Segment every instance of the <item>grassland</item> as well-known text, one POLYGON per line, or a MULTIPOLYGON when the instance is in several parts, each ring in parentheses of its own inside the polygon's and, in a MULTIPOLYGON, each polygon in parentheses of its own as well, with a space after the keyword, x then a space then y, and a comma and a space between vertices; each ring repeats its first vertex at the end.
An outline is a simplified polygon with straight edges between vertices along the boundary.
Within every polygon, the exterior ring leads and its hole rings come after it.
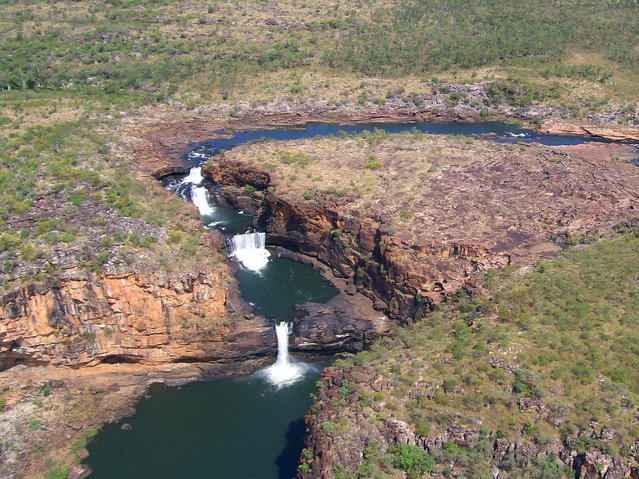
POLYGON ((262 100, 278 96, 331 99, 338 102, 361 93, 383 94, 398 87, 416 89, 423 80, 450 81, 497 79, 530 82, 531 101, 549 86, 562 90, 561 101, 589 101, 591 110, 637 98, 637 43, 636 6, 632 1, 597 3, 573 1, 548 8, 547 2, 537 1, 524 3, 417 1, 389 3, 373 1, 316 4, 299 1, 280 2, 276 5, 260 2, 173 2, 167 0, 138 2, 2 2, 0 89, 38 92, 32 103, 43 97, 69 103, 95 101, 102 105, 142 105, 168 102, 191 106, 231 99, 262 100))
MULTIPOLYGON (((371 350, 337 362, 334 367, 344 370, 351 380, 341 386, 342 397, 353 396, 357 402, 349 408, 339 407, 340 395, 329 400, 321 387, 317 394, 323 401, 336 403, 333 432, 324 431, 341 447, 351 443, 363 430, 375 437, 390 417, 406 422, 417 437, 442 437, 451 426, 461 426, 480 433, 467 447, 459 447, 453 442, 446 443, 435 458, 435 470, 440 474, 455 471, 459 477, 488 477, 494 464, 492 442, 497 437, 557 453, 565 445, 580 452, 595 447, 614 457, 629 457, 639 434, 637 419, 639 403, 637 348, 639 232, 577 249, 525 273, 510 269, 488 274, 485 279, 486 294, 472 298, 462 295, 421 322, 398 330, 394 338, 378 342, 371 350), (354 427, 352 408, 358 409, 366 420, 354 427), (608 440, 601 440, 601 431, 613 430, 608 440)), ((569 473, 553 454, 540 462, 513 455, 498 463, 503 477, 567 477, 569 473)), ((393 456, 372 439, 364 453, 367 473, 356 477, 385 477, 400 473, 391 466, 393 456)))
POLYGON ((175 270, 181 260, 185 267, 194 254, 198 263, 211 255, 200 245, 199 216, 176 197, 168 196, 159 185, 140 180, 127 173, 126 159, 111 152, 119 142, 109 130, 110 121, 86 121, 78 120, 27 127, 0 140, 2 147, 0 157, 3 167, 0 173, 0 261, 2 286, 5 291, 34 280, 51 280, 63 269, 77 266, 97 272, 114 272, 133 269, 140 271, 159 269, 175 270))

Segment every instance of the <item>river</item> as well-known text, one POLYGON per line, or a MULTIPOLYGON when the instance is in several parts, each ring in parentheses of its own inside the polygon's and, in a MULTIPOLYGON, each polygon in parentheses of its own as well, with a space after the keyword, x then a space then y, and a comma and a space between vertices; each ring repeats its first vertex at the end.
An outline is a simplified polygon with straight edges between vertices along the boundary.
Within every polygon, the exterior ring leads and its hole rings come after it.
MULTIPOLYGON (((90 455, 86 462, 93 471, 92 478, 178 478, 290 479, 295 476, 297 462, 303 446, 304 425, 302 419, 312 402, 310 394, 325 362, 307 364, 287 356, 287 363, 294 371, 273 371, 279 364, 246 377, 193 383, 177 389, 155 384, 149 391, 149 398, 138 401, 136 416, 125 420, 132 426, 132 430, 120 430, 120 424, 107 424, 88 448, 90 455)), ((244 143, 261 139, 285 140, 356 133, 377 128, 392 134, 416 130, 426 133, 485 136, 491 140, 501 142, 537 142, 547 145, 575 145, 595 140, 580 137, 543 135, 517 126, 499 122, 478 123, 433 123, 354 125, 310 124, 303 128, 286 128, 240 132, 232 138, 214 139, 197 146, 186 157, 195 165, 190 174, 169 186, 184 198, 192 200, 200 210, 204 226, 223 229, 226 233, 246 233, 252 221, 251 216, 216 205, 202 184, 201 172, 196 168, 212 156, 244 143)), ((285 259, 268 257, 263 237, 251 236, 239 242, 252 259, 242 261, 246 266, 236 274, 243 299, 253 305, 256 314, 262 314, 277 323, 294 319, 295 304, 309 301, 326 302, 336 293, 311 267, 285 259)), ((279 353, 286 345, 286 333, 279 353)))

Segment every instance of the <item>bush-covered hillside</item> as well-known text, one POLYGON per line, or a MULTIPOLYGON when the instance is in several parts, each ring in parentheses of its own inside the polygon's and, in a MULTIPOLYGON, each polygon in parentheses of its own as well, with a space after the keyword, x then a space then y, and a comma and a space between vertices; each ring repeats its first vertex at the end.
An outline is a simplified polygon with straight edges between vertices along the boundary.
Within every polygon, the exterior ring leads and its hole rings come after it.
POLYGON ((637 4, 632 0, 600 2, 577 0, 550 3, 539 0, 528 2, 421 0, 386 2, 373 1, 312 3, 302 1, 268 2, 235 1, 213 2, 154 0, 101 2, 95 0, 74 2, 64 1, 3 1, 0 5, 0 89, 51 89, 82 97, 135 92, 127 97, 109 97, 108 101, 144 103, 175 97, 198 102, 211 97, 226 99, 248 87, 263 89, 264 81, 251 83, 251 77, 281 75, 274 83, 285 82, 294 94, 305 90, 298 76, 281 78, 283 72, 316 72, 340 76, 353 72, 359 75, 400 77, 409 74, 419 76, 492 67, 509 75, 555 79, 570 78, 603 84, 620 84, 620 91, 637 94, 628 84, 639 74, 637 4))
MULTIPOLYGON (((403 421, 416 437, 446 437, 455 426, 474 433, 465 446, 453 439, 440 445, 431 468, 445 474, 456 471, 459 477, 487 477, 496 464, 503 477, 569 477, 557 455, 564 449, 580 452, 595 448, 612 458, 635 456, 639 430, 639 364, 637 327, 639 319, 639 232, 583 247, 525 273, 513 271, 491 272, 485 279, 486 294, 473 299, 463 295, 419 323, 398 330, 396 336, 377 343, 371 350, 337 362, 334 367, 345 372, 340 388, 323 383, 317 392, 319 399, 309 417, 325 417, 328 410, 334 411, 333 426, 319 428, 338 446, 352 447, 369 434, 359 477, 387 476, 402 468, 395 449, 387 449, 380 437, 391 418, 403 421), (494 439, 520 443, 518 451, 495 461, 494 439), (542 459, 521 452, 528 450, 554 453, 542 459), (364 418, 354 427, 353 418, 364 418)), ((309 470, 313 455, 307 451, 308 464, 300 470, 309 470)), ((344 478, 356 471, 342 470, 344 478)))

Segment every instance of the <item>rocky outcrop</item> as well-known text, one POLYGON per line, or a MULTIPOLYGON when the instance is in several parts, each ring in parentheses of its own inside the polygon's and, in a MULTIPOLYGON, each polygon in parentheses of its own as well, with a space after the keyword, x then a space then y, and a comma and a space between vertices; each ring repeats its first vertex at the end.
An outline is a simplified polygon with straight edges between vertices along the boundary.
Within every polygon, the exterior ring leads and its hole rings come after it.
POLYGON ((223 155, 215 162, 206 164, 204 168, 203 174, 217 184, 243 187, 247 185, 251 186, 259 190, 265 189, 270 183, 270 177, 268 173, 256 167, 247 166, 235 161, 227 161, 223 155))
MULTIPOLYGON (((474 275, 479 271, 509 265, 510 258, 508 252, 494 252, 477 245, 450 242, 445 244, 423 241, 417 244, 394 235, 386 223, 370 218, 342 218, 339 212, 327 202, 294 202, 270 193, 265 195, 261 202, 251 201, 251 195, 236 188, 224 188, 224 192, 231 202, 242 204, 245 209, 258 215, 256 222, 267 232, 269 242, 307 255, 330 267, 334 275, 345 280, 345 287, 362 293, 374 302, 376 309, 382 311, 393 319, 418 318, 464 287, 471 287, 475 281, 474 275)), ((216 162, 215 172, 224 168, 225 162, 216 162)), ((208 177, 211 170, 207 167, 203 171, 208 177)))
MULTIPOLYGON (((386 195, 379 186, 368 196, 356 193, 347 183, 336 178, 365 176, 362 166, 363 149, 346 141, 344 149, 351 148, 336 163, 335 140, 313 140, 294 143, 292 147, 310 155, 315 147, 331 150, 328 159, 318 159, 306 168, 309 176, 315 171, 331 177, 336 185, 303 180, 289 181, 295 170, 278 161, 277 146, 242 147, 222 158, 214 157, 203 171, 211 181, 223 181, 222 196, 258 216, 257 225, 268 234, 268 242, 310 255, 332 268, 335 274, 375 302, 377 308, 393 318, 418 318, 459 290, 473 288, 481 272, 510 265, 529 266, 538 259, 582 238, 599 236, 637 215, 637 179, 633 166, 619 160, 589 159, 584 155, 572 156, 562 149, 538 145, 502 147, 488 142, 448 143, 440 136, 406 142, 388 140, 383 150, 399 149, 395 156, 384 157, 385 167, 401 181, 411 182, 411 191, 386 195), (434 173, 424 173, 421 184, 413 181, 414 164, 405 150, 415 151, 415 161, 430 157, 447 146, 451 154, 440 156, 434 173), (257 167, 254 175, 239 170, 238 159, 249 169, 257 164, 256 157, 277 165, 270 173, 275 188, 264 181, 266 177, 257 167), (331 187, 342 187, 340 195, 331 193, 331 187), (238 188, 243 183, 254 188, 238 188)), ((384 183, 384 174, 379 174, 372 182, 384 183)))
POLYGON ((591 123, 581 123, 553 120, 542 123, 541 130, 544 134, 563 135, 588 136, 594 138, 611 141, 632 142, 639 141, 639 128, 617 125, 599 125, 591 123))
POLYGON ((292 348, 299 351, 324 353, 351 352, 361 351, 374 341, 382 336, 390 333, 395 323, 372 309, 372 303, 361 295, 348 296, 342 293, 325 304, 309 303, 297 305, 297 310, 304 316, 294 321, 293 338, 292 348))
MULTIPOLYGON (((334 479, 336 467, 348 474, 358 470, 363 461, 366 448, 384 451, 391 445, 405 444, 419 447, 434 458, 443 458, 441 468, 433 473, 433 477, 446 477, 451 473, 455 477, 454 458, 444 452, 455 447, 462 448, 466 451, 478 450, 478 457, 488 459, 492 465, 492 478, 515 477, 512 473, 551 458, 558 458, 565 466, 574 470, 574 477, 581 479, 616 479, 639 476, 639 468, 622 459, 617 453, 607 449, 607 444, 612 443, 616 431, 603 427, 588 434, 583 430, 574 436, 545 445, 533 442, 523 436, 509 440, 489 431, 458 425, 449 425, 443 433, 436 435, 422 435, 405 422, 392 416, 380 417, 375 421, 368 420, 361 404, 361 396, 356 390, 348 387, 360 377, 366 377, 367 371, 363 368, 355 366, 345 371, 330 367, 323 371, 316 394, 315 404, 306 416, 306 423, 309 431, 298 477, 302 479, 334 479), (342 427, 337 433, 335 424, 347 423, 349 427, 342 427), (599 445, 584 449, 583 444, 599 445)), ((637 446, 630 451, 633 456, 637 453, 637 446)), ((374 389, 381 390, 385 388, 381 385, 374 389)))
POLYGON ((239 302, 230 291, 224 270, 176 274, 163 273, 114 275, 85 273, 72 269, 51 284, 39 283, 9 293, 0 299, 0 363, 5 368, 17 363, 61 365, 75 367, 97 364, 101 362, 137 362, 147 364, 199 361, 224 362, 237 361, 273 353, 275 341, 272 326, 261 318, 243 319, 239 302))

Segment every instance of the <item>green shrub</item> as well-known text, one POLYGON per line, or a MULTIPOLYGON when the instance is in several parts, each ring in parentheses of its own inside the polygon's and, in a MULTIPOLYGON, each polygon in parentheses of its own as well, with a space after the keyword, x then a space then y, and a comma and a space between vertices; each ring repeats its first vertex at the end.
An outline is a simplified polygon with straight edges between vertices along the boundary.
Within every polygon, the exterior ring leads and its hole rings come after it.
POLYGON ((78 206, 84 202, 87 198, 87 194, 83 191, 79 191, 67 197, 68 201, 69 201, 76 206, 78 206))
POLYGON ((425 473, 431 472, 434 465, 434 459, 424 451, 421 447, 407 444, 392 445, 388 450, 393 456, 393 466, 406 472, 409 478, 416 478, 425 473))
POLYGON ((529 370, 520 369, 515 371, 515 379, 513 383, 513 391, 518 394, 520 393, 532 398, 541 398, 545 393, 542 387, 540 378, 533 372, 529 370))
POLYGON ((63 242, 68 243, 70 243, 74 241, 75 239, 75 235, 71 233, 66 232, 62 234, 60 238, 63 242))
POLYGON ((451 455, 455 456, 455 455, 459 454, 460 449, 459 448, 454 442, 450 441, 446 441, 443 445, 443 450, 450 454, 451 455))
POLYGON ((5 232, 0 238, 0 252, 8 250, 20 244, 20 240, 18 236, 12 232, 5 232))
POLYGON ((341 387, 339 389, 340 396, 343 400, 344 399, 349 395, 356 391, 356 385, 352 382, 348 380, 344 380, 341 387))
POLYGON ((382 164, 380 161, 376 160, 372 160, 368 159, 364 164, 363 167, 364 169, 373 170, 378 170, 382 168, 382 164))
POLYGON ((180 243, 182 239, 182 235, 179 232, 175 231, 171 231, 168 236, 168 240, 167 240, 169 244, 175 244, 180 243))
POLYGON ((443 388, 446 393, 453 392, 457 384, 456 380, 451 378, 452 379, 448 379, 444 380, 443 384, 443 388))
POLYGON ((335 425, 336 424, 331 421, 325 421, 321 424, 321 428, 324 433, 328 435, 333 433, 335 429, 335 425))
POLYGON ((585 360, 581 360, 573 367, 572 372, 574 376, 577 380, 583 384, 587 384, 591 383, 594 379, 593 373, 592 369, 588 365, 588 364, 585 360))
POLYGON ((30 421, 29 420, 28 426, 30 429, 35 430, 39 430, 43 428, 43 425, 41 420, 39 419, 34 419, 30 421))
POLYGON ((95 272, 101 272, 103 268, 103 265, 107 262, 109 257, 109 253, 107 252, 100 252, 96 257, 91 266, 91 269, 95 272))
POLYGON ((431 429, 431 428, 429 424, 422 421, 420 421, 416 424, 415 428, 415 432, 418 436, 422 437, 426 437, 430 435, 431 429))
POLYGON ((63 464, 64 463, 60 463, 52 468, 48 469, 45 475, 46 479, 66 479, 70 472, 70 468, 63 464))
POLYGON ((294 164, 298 165, 302 167, 306 167, 315 160, 308 155, 301 152, 285 152, 281 154, 280 161, 285 164, 294 164))

